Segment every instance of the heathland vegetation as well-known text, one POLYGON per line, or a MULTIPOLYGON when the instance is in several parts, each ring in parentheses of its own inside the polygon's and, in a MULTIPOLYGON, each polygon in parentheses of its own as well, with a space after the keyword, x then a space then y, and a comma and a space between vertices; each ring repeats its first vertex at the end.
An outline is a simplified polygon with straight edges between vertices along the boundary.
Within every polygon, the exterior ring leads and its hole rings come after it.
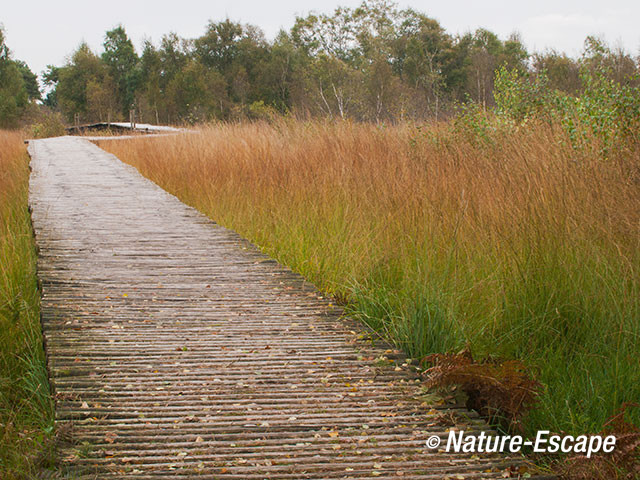
POLYGON ((639 337, 640 332, 640 258, 638 224, 640 220, 639 157, 636 144, 608 150, 589 128, 590 149, 572 143, 572 132, 556 122, 530 119, 524 127, 504 117, 474 113, 473 118, 424 126, 408 124, 383 127, 370 124, 280 121, 265 123, 210 126, 196 133, 167 138, 104 142, 100 145, 138 168, 147 177, 222 224, 239 232, 343 302, 351 313, 365 321, 415 358, 434 352, 456 352, 468 345, 475 357, 496 356, 521 360, 535 371, 544 386, 538 407, 524 420, 528 432, 543 428, 574 433, 597 430, 625 403, 640 399, 639 337))
MULTIPOLYGON (((529 53, 516 35, 503 41, 486 29, 453 36, 427 15, 383 1, 369 1, 356 8, 298 18, 292 28, 268 42, 258 27, 228 21, 210 22, 201 38, 184 39, 171 32, 157 45, 146 41, 139 55, 122 25, 106 33, 103 51, 98 54, 82 43, 63 66, 50 66, 43 76, 49 90, 41 106, 35 77, 24 63, 12 59, 0 30, 0 127, 34 124, 28 135, 43 136, 62 133, 62 120, 86 122, 128 119, 132 109, 140 122, 200 125, 195 133, 167 137, 105 142, 101 145, 186 202, 237 231, 335 297, 347 310, 414 357, 467 350, 480 362, 515 361, 539 382, 537 403, 517 425, 529 434, 539 429, 581 434, 609 428, 607 419, 640 397, 640 86, 638 59, 589 36, 582 57, 575 59, 558 52, 529 53)), ((19 132, 0 132, 0 465, 6 477, 24 475, 47 458, 30 456, 51 432, 51 409, 39 331, 35 255, 27 208, 28 159, 19 132)), ((640 409, 626 408, 628 440, 639 441, 640 409)), ((631 442, 625 458, 637 457, 639 445, 631 442)), ((603 479, 619 475, 601 464, 603 479)), ((579 478, 597 478, 592 470, 579 478)))
MULTIPOLYGON (((640 398, 640 233, 640 144, 640 94, 638 87, 614 81, 604 51, 584 59, 580 74, 584 86, 576 96, 552 88, 546 80, 526 78, 516 70, 498 69, 495 76, 495 108, 488 112, 475 102, 464 106, 454 120, 426 123, 402 122, 394 125, 285 119, 253 123, 217 124, 177 137, 102 143, 106 148, 169 191, 217 221, 236 230, 343 302, 349 313, 363 320, 413 357, 468 349, 476 359, 489 359, 495 388, 521 387, 520 367, 529 371, 540 384, 534 409, 510 425, 531 434, 542 429, 573 434, 601 431, 613 415, 640 398), (502 372, 492 366, 496 358, 518 361, 502 372)), ((628 408, 624 414, 631 423, 640 424, 639 409, 628 408)), ((637 459, 637 445, 633 443, 625 455, 637 459)), ((465 377, 464 365, 451 376, 465 377)), ((606 469, 600 478, 611 478, 613 470, 606 469)), ((469 382, 487 382, 477 376, 469 382)), ((596 478, 590 469, 584 478, 596 478)))
POLYGON ((22 478, 35 478, 39 468, 50 461, 48 443, 53 430, 53 411, 44 359, 43 344, 39 319, 39 295, 36 278, 36 252, 27 204, 29 169, 29 160, 21 132, 0 131, 0 475, 3 479, 22 478))

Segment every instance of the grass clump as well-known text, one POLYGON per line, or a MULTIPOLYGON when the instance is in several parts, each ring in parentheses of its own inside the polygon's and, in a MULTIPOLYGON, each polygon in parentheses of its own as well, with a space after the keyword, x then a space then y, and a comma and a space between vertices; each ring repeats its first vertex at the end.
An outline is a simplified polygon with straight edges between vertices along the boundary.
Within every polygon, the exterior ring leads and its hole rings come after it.
MULTIPOLYGON (((625 403, 640 399, 640 194, 637 149, 609 150, 605 159, 598 149, 575 149, 564 126, 530 119, 524 129, 475 115, 473 119, 484 122, 482 138, 460 121, 420 126, 405 124, 394 126, 292 121, 211 126, 195 134, 120 142, 112 140, 101 145, 169 191, 223 225, 237 231, 329 293, 345 299, 350 313, 373 326, 413 357, 460 350, 469 344, 475 358, 490 356, 521 361, 535 371, 544 388, 534 410, 522 422, 526 434, 541 429, 574 434, 600 431, 608 418, 625 403)), ((640 424, 637 412, 630 414, 633 423, 640 424)))
POLYGON ((4 479, 34 478, 37 472, 52 461, 51 436, 53 429, 53 411, 45 364, 39 315, 39 296, 36 277, 36 253, 27 204, 28 195, 29 161, 22 135, 18 132, 0 131, 0 476, 4 479))

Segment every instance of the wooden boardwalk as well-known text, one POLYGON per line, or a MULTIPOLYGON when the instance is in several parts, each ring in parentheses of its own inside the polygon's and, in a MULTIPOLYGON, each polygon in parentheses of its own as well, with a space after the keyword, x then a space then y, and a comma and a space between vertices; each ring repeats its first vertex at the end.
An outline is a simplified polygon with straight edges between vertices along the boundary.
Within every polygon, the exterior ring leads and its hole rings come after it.
POLYGON ((108 479, 220 478, 225 479, 386 478, 436 479, 504 478, 509 467, 520 460, 499 456, 456 454, 426 449, 425 440, 433 434, 445 438, 454 418, 462 429, 485 429, 485 425, 466 410, 421 398, 419 384, 397 354, 372 345, 362 336, 364 330, 339 317, 340 312, 299 276, 278 265, 234 233, 219 226, 139 175, 136 171, 82 138, 64 137, 30 142, 33 170, 29 197, 39 253, 38 272, 42 287, 42 320, 49 369, 56 400, 56 422, 69 439, 62 453, 64 470, 71 478, 108 479))

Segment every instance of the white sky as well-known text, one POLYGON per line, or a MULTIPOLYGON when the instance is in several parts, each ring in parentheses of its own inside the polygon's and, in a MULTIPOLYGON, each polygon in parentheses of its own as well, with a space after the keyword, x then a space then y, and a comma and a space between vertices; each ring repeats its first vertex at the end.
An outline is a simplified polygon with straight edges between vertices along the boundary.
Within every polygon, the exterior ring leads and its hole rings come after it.
MULTIPOLYGON (((156 0, 152 2, 131 0, 111 0, 104 2, 89 0, 54 1, 50 0, 0 0, 0 23, 4 25, 7 43, 16 58, 26 61, 35 73, 39 73, 49 64, 62 65, 67 55, 84 39, 95 51, 100 51, 105 32, 121 22, 139 51, 143 38, 150 38, 157 44, 163 34, 173 31, 183 37, 192 38, 202 34, 209 19, 220 20, 227 18, 260 26, 271 40, 281 28, 289 29, 293 24, 296 15, 305 15, 311 11, 331 13, 337 5, 358 6, 361 0, 284 0, 280 1, 236 0, 156 0)), ((552 47, 573 56, 579 55, 586 36, 592 34, 603 36, 612 45, 620 45, 635 55, 640 54, 640 0, 538 0, 516 1, 487 0, 479 1, 443 0, 399 0, 400 7, 410 6, 438 20, 449 33, 462 33, 480 27, 488 28, 503 38, 518 30, 530 52, 552 47)))

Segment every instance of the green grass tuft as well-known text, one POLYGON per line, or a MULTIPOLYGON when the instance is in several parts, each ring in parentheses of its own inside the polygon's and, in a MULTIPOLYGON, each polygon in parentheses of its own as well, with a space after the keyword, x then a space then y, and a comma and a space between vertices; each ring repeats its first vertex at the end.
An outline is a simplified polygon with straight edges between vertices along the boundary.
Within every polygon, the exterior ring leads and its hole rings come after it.
POLYGON ((39 313, 40 298, 36 277, 36 253, 28 206, 29 158, 19 133, 0 131, 0 478, 7 479, 35 478, 37 472, 53 463, 52 433, 54 416, 44 356, 39 313))

